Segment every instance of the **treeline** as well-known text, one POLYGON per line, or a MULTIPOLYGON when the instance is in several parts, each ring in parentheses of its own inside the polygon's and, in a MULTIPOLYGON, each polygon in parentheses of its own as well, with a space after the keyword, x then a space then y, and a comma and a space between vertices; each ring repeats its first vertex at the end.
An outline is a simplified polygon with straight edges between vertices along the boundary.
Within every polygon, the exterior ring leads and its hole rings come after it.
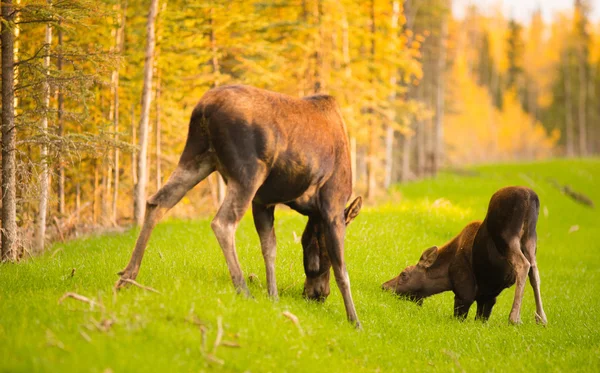
MULTIPOLYGON (((11 261, 42 249, 49 239, 65 239, 83 231, 128 225, 142 219, 144 198, 157 190, 176 163, 187 133, 187 124, 192 108, 206 90, 223 84, 244 83, 296 96, 324 93, 336 96, 348 125, 356 190, 370 197, 394 183, 434 175, 440 167, 485 161, 594 154, 600 149, 600 30, 589 21, 590 3, 576 0, 572 12, 558 15, 551 24, 544 24, 539 11, 527 25, 506 19, 500 12, 490 14, 473 7, 461 21, 452 17, 450 0, 372 0, 364 2, 321 0, 242 1, 122 0, 4 0, 2 8, 2 259, 11 261)), ((216 174, 181 202, 173 213, 190 217, 216 209, 225 189, 221 179, 216 174)))

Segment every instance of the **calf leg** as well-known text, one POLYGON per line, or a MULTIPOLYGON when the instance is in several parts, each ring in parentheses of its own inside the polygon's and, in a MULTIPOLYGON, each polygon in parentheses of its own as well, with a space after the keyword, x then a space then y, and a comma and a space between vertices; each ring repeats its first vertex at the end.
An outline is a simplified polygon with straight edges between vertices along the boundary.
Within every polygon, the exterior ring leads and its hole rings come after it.
POLYGON ((127 284, 128 279, 134 280, 139 271, 146 246, 153 229, 156 224, 166 212, 178 203, 188 191, 214 171, 213 161, 210 155, 206 155, 197 165, 188 166, 180 164, 171 175, 165 185, 147 201, 144 222, 128 265, 123 271, 119 272, 121 276, 120 280, 114 285, 117 289, 127 284))
POLYGON ((263 179, 255 174, 251 177, 254 178, 243 185, 242 184, 232 180, 228 183, 224 200, 215 217, 211 223, 212 228, 224 254, 229 271, 236 291, 249 297, 250 295, 240 267, 235 246, 235 235, 239 222, 249 207, 254 196, 263 179))
POLYGON ((455 296, 454 309, 454 316, 459 319, 461 320, 465 320, 468 315, 469 310, 473 302, 473 300, 464 299, 460 298, 457 296, 455 296))
POLYGON ((493 298, 484 300, 478 300, 477 303, 477 307, 476 320, 478 320, 487 321, 489 318, 491 314, 492 309, 496 302, 496 297, 493 298))
POLYGON ((338 287, 339 288, 343 298, 348 320, 360 329, 360 323, 357 316, 351 293, 349 277, 346 268, 344 258, 344 249, 345 221, 342 208, 342 213, 338 215, 326 217, 323 220, 325 235, 327 242, 327 248, 330 260, 338 287))
POLYGON ((538 270, 536 258, 536 245, 537 237, 535 233, 528 237, 524 243, 525 249, 524 253, 531 266, 529 273, 529 280, 534 292, 536 307, 536 322, 545 325, 547 324, 547 319, 544 311, 541 297, 539 272, 538 270))
POLYGON ((520 311, 524 290, 525 284, 530 267, 530 263, 521 251, 521 245, 519 240, 516 239, 509 242, 508 259, 512 266, 516 276, 515 295, 511 311, 509 317, 509 322, 513 324, 521 324, 520 315, 520 311))
POLYGON ((252 203, 252 209, 255 226, 259 236, 263 256, 265 264, 268 290, 269 296, 274 299, 278 298, 276 282, 275 269, 276 245, 276 238, 273 225, 274 223, 274 206, 266 206, 254 203, 252 203))

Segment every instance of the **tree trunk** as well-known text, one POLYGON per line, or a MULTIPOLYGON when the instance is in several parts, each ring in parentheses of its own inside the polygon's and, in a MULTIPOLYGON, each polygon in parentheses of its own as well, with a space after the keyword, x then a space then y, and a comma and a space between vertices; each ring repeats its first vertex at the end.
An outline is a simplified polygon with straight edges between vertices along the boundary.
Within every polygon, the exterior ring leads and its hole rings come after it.
MULTIPOLYGON (((389 119, 390 123, 387 125, 386 132, 386 136, 385 147, 386 151, 385 164, 384 188, 389 188, 392 182, 393 164, 393 149, 395 133, 394 128, 396 104, 395 106, 397 87, 397 77, 395 65, 391 70, 392 72, 390 78, 390 94, 389 98, 391 110, 391 114, 389 119)), ((391 35, 390 50, 395 50, 398 37, 398 21, 400 13, 400 4, 398 0, 394 0, 392 6, 391 29, 391 35)))
MULTIPOLYGON (((132 104, 130 114, 131 118, 132 138, 132 144, 135 148, 137 145, 137 133, 134 104, 132 104)), ((132 160, 132 181, 134 188, 137 183, 137 150, 134 149, 131 154, 132 160)))
MULTIPOLYGON (((62 151, 59 151, 58 158, 58 212, 61 216, 65 214, 65 170, 62 157, 62 151)), ((64 95, 62 91, 62 87, 59 84, 57 95, 57 119, 58 135, 59 139, 62 139, 64 135, 64 120, 63 116, 64 110, 64 95)), ((57 61, 57 69, 60 73, 63 67, 62 46, 63 42, 62 37, 62 31, 59 27, 58 32, 58 49, 59 49, 57 61)))
POLYGON ((410 163, 412 143, 412 136, 408 131, 403 134, 402 160, 401 182, 406 182, 410 180, 412 176, 410 169, 410 163))
POLYGON ((158 191, 162 185, 161 157, 161 120, 160 116, 161 112, 160 102, 161 90, 161 86, 160 71, 157 71, 157 84, 155 102, 155 141, 156 173, 156 190, 158 191))
MULTIPOLYGON (((426 138, 425 127, 426 123, 424 120, 416 121, 415 131, 416 129, 416 141, 417 163, 417 167, 416 172, 419 177, 423 177, 425 173, 425 146, 426 138)), ((422 80, 418 88, 418 98, 420 102, 424 103, 424 81, 422 80)))
POLYGON ((445 146, 444 141, 444 130, 443 126, 444 116, 445 90, 446 51, 446 42, 448 31, 448 21, 449 15, 445 15, 443 18, 441 28, 441 34, 439 40, 439 46, 440 54, 437 65, 437 80, 435 118, 435 128, 434 133, 433 160, 432 175, 436 175, 444 157, 445 146))
POLYGON ((4 0, 1 8, 3 21, 1 24, 2 72, 2 190, 2 205, 1 256, 1 261, 14 261, 18 260, 17 243, 16 200, 16 171, 15 156, 16 136, 15 121, 14 62, 15 52, 14 48, 15 38, 12 28, 14 20, 14 11, 11 0, 4 0))
POLYGON ((566 151, 566 156, 571 158, 574 154, 574 137, 573 118, 572 114, 571 91, 571 84, 569 71, 568 60, 564 68, 565 74, 564 73, 565 95, 565 115, 566 129, 565 133, 566 151))
MULTIPOLYGON (((375 124, 373 118, 374 112, 373 107, 375 98, 372 96, 368 111, 369 115, 368 124, 369 138, 367 160, 367 189, 365 194, 367 199, 373 197, 376 188, 375 169, 375 151, 376 143, 375 124)), ((375 57, 375 50, 376 46, 375 37, 376 30, 375 17, 375 7, 374 0, 371 0, 370 5, 370 13, 369 24, 371 41, 370 54, 371 69, 369 79, 370 86, 373 86, 374 78, 373 80, 375 57)))
POLYGON ((586 108, 587 94, 587 85, 585 69, 586 60, 580 58, 579 69, 578 67, 579 77, 579 89, 578 112, 578 121, 579 143, 579 154, 583 157, 587 155, 587 131, 586 118, 587 112, 586 108))
MULTIPOLYGON (((36 239, 34 247, 37 252, 43 251, 45 243, 46 223, 47 210, 49 186, 48 183, 49 178, 48 165, 48 147, 45 140, 41 146, 40 154, 41 158, 40 191, 36 235, 36 239)), ((50 24, 46 24, 45 41, 46 56, 43 61, 44 74, 46 75, 42 90, 43 111, 43 115, 41 123, 41 130, 44 137, 47 137, 48 123, 48 115, 50 107, 50 88, 48 80, 49 76, 50 60, 50 50, 52 39, 52 29, 50 24)), ((51 0, 48 0, 48 5, 51 6, 51 0)))
POLYGON ((93 193, 92 216, 92 222, 94 226, 97 224, 97 218, 98 212, 97 214, 98 206, 98 195, 100 191, 101 193, 99 186, 99 163, 98 159, 95 160, 94 171, 94 184, 93 193))
MULTIPOLYGON (((118 225, 118 202, 120 178, 120 151, 118 146, 115 146, 113 160, 113 179, 112 212, 112 216, 111 220, 113 225, 118 225)), ((118 67, 112 71, 113 91, 113 127, 115 144, 117 144, 119 140, 119 83, 120 77, 118 67)), ((119 24, 119 26, 115 33, 115 37, 116 55, 122 55, 124 44, 124 34, 127 4, 123 5, 119 4, 119 11, 117 17, 119 24)))
POLYGON ((324 89, 323 78, 323 55, 322 46, 324 37, 323 37, 322 14, 323 16, 322 5, 322 0, 316 0, 314 5, 313 14, 316 21, 317 32, 315 33, 314 46, 314 54, 313 56, 315 65, 314 76, 314 86, 313 93, 320 93, 324 89))
POLYGON ((147 177, 148 130, 149 116, 151 101, 153 66, 155 43, 155 21, 157 16, 158 4, 158 0, 151 0, 150 8, 147 21, 147 42, 145 56, 144 75, 144 79, 142 95, 142 106, 139 127, 139 140, 140 152, 138 160, 138 181, 136 184, 135 192, 134 211, 135 222, 138 226, 142 224, 145 212, 147 177))

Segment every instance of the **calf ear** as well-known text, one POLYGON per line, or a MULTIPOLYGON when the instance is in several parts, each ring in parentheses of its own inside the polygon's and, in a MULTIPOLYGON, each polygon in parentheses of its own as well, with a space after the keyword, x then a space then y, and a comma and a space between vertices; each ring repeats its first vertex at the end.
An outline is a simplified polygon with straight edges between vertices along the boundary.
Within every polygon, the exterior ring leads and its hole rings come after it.
POLYGON ((359 213, 362 206, 362 198, 363 197, 359 196, 353 200, 350 205, 346 208, 344 213, 345 215, 345 222, 347 226, 358 214, 359 213))
POLYGON ((434 246, 430 248, 423 252, 419 261, 418 266, 422 267, 423 268, 429 268, 436 260, 438 256, 438 246, 434 246))

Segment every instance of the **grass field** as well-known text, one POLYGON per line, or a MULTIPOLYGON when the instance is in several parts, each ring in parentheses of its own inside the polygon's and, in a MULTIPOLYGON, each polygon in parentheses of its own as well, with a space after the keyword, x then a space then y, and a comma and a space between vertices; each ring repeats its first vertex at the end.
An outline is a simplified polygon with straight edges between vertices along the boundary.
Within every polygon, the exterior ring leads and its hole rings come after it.
POLYGON ((160 295, 132 287, 122 291, 113 299, 112 286, 129 258, 137 232, 89 238, 55 245, 46 255, 17 264, 0 265, 0 371, 154 371, 297 372, 494 371, 600 371, 600 213, 561 194, 549 181, 549 177, 589 196, 600 205, 600 160, 571 160, 528 164, 476 167, 470 175, 445 173, 438 178, 396 187, 387 204, 365 208, 347 230, 346 255, 356 308, 364 330, 358 331, 346 322, 342 299, 333 280, 330 298, 323 304, 305 301, 301 296, 304 278, 301 246, 294 241, 294 233, 301 235, 305 218, 282 209, 275 218, 278 241, 277 274, 280 301, 274 304, 266 295, 264 268, 256 233, 248 213, 237 232, 238 252, 245 275, 256 274, 249 284, 254 300, 235 295, 223 257, 206 219, 195 221, 168 221, 156 227, 137 281, 161 291, 160 295), (542 206, 538 226, 538 256, 545 309, 549 323, 545 329, 534 322, 534 302, 531 287, 527 284, 520 326, 509 326, 507 320, 515 288, 502 292, 488 324, 473 321, 475 306, 465 323, 452 319, 453 296, 450 292, 427 299, 422 308, 380 290, 381 283, 397 275, 404 266, 416 263, 422 250, 434 244, 440 245, 458 233, 467 222, 484 217, 489 199, 494 190, 506 185, 530 185, 539 194, 542 206), (226 342, 235 342, 239 347, 219 346, 212 359, 202 352, 202 335, 198 322, 206 327, 206 352, 211 353, 221 318, 226 342), (59 298, 69 290, 102 301, 105 311, 70 298, 58 305, 59 298), (300 329, 282 314, 287 311, 299 317, 300 329))

